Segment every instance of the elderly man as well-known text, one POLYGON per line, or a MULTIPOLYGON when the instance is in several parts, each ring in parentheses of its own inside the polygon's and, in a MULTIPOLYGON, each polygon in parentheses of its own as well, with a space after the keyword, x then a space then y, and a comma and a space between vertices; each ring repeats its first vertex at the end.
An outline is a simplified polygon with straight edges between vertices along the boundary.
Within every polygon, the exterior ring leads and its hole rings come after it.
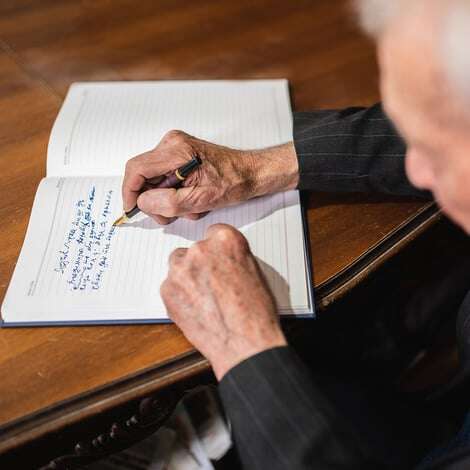
MULTIPOLYGON (((394 194, 430 197, 430 192, 448 215, 470 234, 470 0, 365 0, 357 4, 362 24, 377 40, 384 108, 407 143, 406 156, 403 142, 379 105, 370 108, 295 114, 294 142, 261 151, 239 151, 217 146, 176 131, 170 132, 153 151, 129 161, 123 186, 124 204, 130 209, 136 202, 142 210, 164 225, 177 216, 196 220, 210 210, 271 192, 292 189, 339 191, 374 191, 394 194), (195 152, 205 161, 201 169, 179 190, 153 190, 140 194, 144 180, 168 172, 190 158, 195 152)), ((274 469, 352 469, 406 467, 416 465, 420 468, 470 468, 470 441, 464 430, 443 448, 407 459, 379 458, 378 443, 342 413, 335 400, 306 369, 289 347, 279 324, 273 299, 243 236, 232 227, 217 225, 209 228, 204 239, 188 249, 178 249, 171 255, 169 276, 160 289, 171 317, 197 349, 209 360, 218 379, 221 397, 231 422, 239 454, 245 468, 274 469)), ((470 366, 470 294, 460 308, 457 326, 461 352, 461 371, 445 392, 470 408, 470 396, 465 404, 470 366)), ((348 405, 366 415, 368 403, 358 403, 352 395, 348 405)), ((386 417, 375 426, 375 434, 387 436, 388 423, 386 417)), ((390 437, 388 444, 391 450, 400 445, 397 437, 390 437)), ((407 422, 403 421, 403 434, 407 432, 407 422)))

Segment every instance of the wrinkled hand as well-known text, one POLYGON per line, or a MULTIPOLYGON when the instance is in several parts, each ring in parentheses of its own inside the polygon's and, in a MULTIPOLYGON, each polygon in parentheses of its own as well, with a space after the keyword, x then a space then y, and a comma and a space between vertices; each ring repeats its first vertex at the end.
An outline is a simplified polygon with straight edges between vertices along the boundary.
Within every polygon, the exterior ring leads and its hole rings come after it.
POLYGON ((262 194, 295 188, 298 180, 298 165, 293 143, 257 151, 240 151, 217 145, 196 138, 179 131, 170 131, 163 138, 155 149, 133 158, 127 162, 122 190, 124 209, 128 211, 136 205, 145 213, 161 224, 166 224, 178 217, 184 217, 195 220, 206 214, 210 210, 240 202, 262 194), (202 165, 187 178, 180 189, 152 189, 142 192, 146 182, 170 173, 191 159, 196 154, 202 159, 202 165))
POLYGON ((241 233, 231 226, 217 223, 208 228, 205 239, 196 243, 188 249, 179 248, 172 253, 169 262, 170 266, 168 277, 161 286, 161 294, 171 318, 180 328, 187 338, 210 362, 218 379, 239 362, 261 351, 286 344, 285 338, 280 327, 274 301, 256 261, 249 248, 247 241, 241 233))

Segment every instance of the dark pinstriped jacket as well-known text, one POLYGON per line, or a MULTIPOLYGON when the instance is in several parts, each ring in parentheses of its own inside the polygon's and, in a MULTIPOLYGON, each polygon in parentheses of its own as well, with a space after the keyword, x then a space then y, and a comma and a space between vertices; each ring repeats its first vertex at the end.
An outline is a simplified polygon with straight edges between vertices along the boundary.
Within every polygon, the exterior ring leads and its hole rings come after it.
MULTIPOLYGON (((269 350, 247 359, 226 374, 219 385, 220 395, 231 424, 238 452, 244 468, 269 470, 282 469, 373 469, 390 467, 376 461, 371 453, 360 442, 355 431, 334 407, 290 347, 269 350)), ((310 113, 294 113, 294 142, 299 160, 300 174, 299 190, 377 192, 392 194, 431 197, 410 185, 404 172, 404 144, 383 112, 379 104, 368 109, 352 108, 340 111, 322 111, 310 113)), ((461 374, 449 388, 460 390, 464 383, 468 392, 470 409, 470 391, 467 386, 470 366, 470 292, 461 307, 457 327, 461 353, 461 374)), ((463 446, 418 468, 470 469, 470 448, 463 446)))

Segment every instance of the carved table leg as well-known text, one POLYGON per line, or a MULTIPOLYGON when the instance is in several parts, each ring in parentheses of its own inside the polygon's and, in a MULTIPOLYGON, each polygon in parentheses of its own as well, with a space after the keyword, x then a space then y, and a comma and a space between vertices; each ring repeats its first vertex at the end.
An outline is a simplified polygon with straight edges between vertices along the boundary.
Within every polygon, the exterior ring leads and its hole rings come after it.
POLYGON ((72 453, 55 458, 47 465, 39 470, 68 470, 77 469, 127 448, 149 436, 158 430, 170 416, 185 392, 172 390, 161 394, 157 397, 144 398, 140 403, 137 413, 122 421, 113 423, 107 432, 102 433, 86 442, 77 443, 72 453))

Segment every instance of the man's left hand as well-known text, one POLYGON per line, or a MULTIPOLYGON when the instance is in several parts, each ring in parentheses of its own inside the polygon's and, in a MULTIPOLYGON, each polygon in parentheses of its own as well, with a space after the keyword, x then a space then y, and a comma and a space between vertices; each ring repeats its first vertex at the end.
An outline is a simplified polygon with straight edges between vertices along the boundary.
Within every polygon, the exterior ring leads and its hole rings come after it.
POLYGON ((267 349, 287 344, 280 327, 273 297, 266 284, 265 280, 244 236, 232 226, 217 224, 208 228, 205 239, 196 243, 188 249, 179 248, 170 255, 168 277, 161 286, 161 295, 167 307, 170 317, 180 328, 187 338, 210 362, 216 375, 219 380, 235 365, 251 356, 267 349))

